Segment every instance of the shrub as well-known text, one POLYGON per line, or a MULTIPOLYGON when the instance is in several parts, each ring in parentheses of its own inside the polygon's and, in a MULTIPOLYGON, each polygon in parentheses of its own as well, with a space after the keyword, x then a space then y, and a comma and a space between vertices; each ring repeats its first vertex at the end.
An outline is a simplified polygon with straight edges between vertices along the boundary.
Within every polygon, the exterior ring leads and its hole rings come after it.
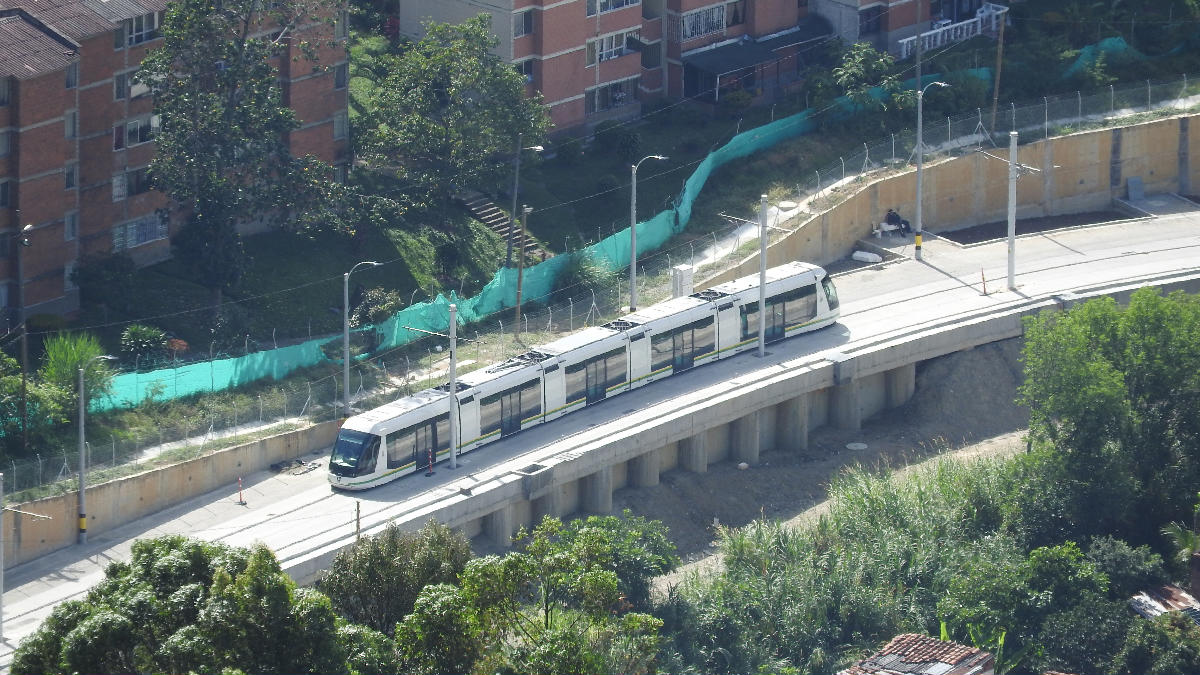
POLYGON ((108 304, 114 306, 123 306, 134 290, 134 276, 136 272, 136 263, 126 254, 119 253, 108 255, 88 255, 81 258, 71 274, 71 281, 79 287, 81 298, 85 303, 108 304))
POLYGON ((165 332, 155 327, 141 324, 129 324, 122 333, 120 343, 121 351, 137 363, 145 363, 162 356, 165 350, 167 341, 165 332))
POLYGON ((403 302, 399 294, 396 290, 374 287, 364 291, 361 300, 351 313, 351 327, 358 327, 369 324, 378 325, 390 318, 401 309, 403 302))

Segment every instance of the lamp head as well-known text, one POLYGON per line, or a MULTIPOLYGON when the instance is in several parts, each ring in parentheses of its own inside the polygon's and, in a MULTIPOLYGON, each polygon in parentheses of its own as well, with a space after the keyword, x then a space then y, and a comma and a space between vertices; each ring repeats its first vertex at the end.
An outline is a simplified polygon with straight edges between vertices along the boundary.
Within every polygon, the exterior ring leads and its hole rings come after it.
POLYGON ((652 155, 653 158, 657 160, 665 160, 669 159, 669 157, 661 155, 652 155))
POLYGON ((939 87, 948 87, 952 86, 948 83, 941 81, 936 81, 932 83, 930 84, 932 84, 939 87))
POLYGON ((527 148, 525 149, 531 150, 535 152, 542 152, 545 148, 541 145, 535 145, 527 148))

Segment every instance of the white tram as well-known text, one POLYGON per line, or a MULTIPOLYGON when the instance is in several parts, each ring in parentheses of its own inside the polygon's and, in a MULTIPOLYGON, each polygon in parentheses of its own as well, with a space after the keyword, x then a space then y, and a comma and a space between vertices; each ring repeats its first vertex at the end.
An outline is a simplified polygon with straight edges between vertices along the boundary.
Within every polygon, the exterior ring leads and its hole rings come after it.
MULTIPOLYGON (((650 306, 601 326, 592 327, 524 353, 496 365, 462 375, 457 384, 460 454, 661 378, 756 347, 758 335, 758 274, 650 306)), ((426 468, 449 455, 450 396, 447 385, 412 395, 348 418, 336 439, 329 465, 329 481, 334 487, 351 490, 367 489, 426 468)), ((794 261, 767 271, 767 342, 830 325, 837 320, 839 304, 834 286, 823 268, 794 261)))

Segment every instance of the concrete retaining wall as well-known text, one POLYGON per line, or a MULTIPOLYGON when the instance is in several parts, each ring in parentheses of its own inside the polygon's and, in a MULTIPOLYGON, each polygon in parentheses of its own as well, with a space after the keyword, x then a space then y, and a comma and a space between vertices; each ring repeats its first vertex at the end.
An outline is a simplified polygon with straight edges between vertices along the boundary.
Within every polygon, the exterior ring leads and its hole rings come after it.
MULTIPOLYGON (((1126 199, 1129 176, 1141 177, 1146 194, 1170 192, 1190 193, 1192 185, 1200 185, 1200 167, 1189 162, 1189 152, 1200 152, 1200 127, 1193 134, 1190 122, 1200 116, 1180 116, 1127 127, 1084 132, 1018 146, 1018 161, 1043 170, 1017 181, 1018 219, 1108 209, 1116 198, 1126 199)), ((768 248, 768 267, 795 260, 824 264, 849 256, 859 239, 867 238, 889 208, 895 208, 911 220, 915 215, 916 173, 912 170, 893 176, 849 184, 840 188, 846 199, 826 211, 784 224, 797 229, 768 248)), ((925 166, 923 229, 933 233, 1007 219, 1007 163, 974 152, 963 156, 934 162, 925 166)), ((756 251, 736 266, 696 285, 703 288, 758 272, 758 255, 756 251)), ((997 134, 998 149, 989 149, 990 154, 1008 160, 1007 134, 997 134)))
MULTIPOLYGON (((88 531, 92 535, 99 534, 223 486, 236 491, 238 478, 269 468, 271 464, 300 457, 332 445, 341 421, 332 421, 281 434, 166 467, 152 470, 87 488, 88 531)), ((12 511, 3 512, 5 539, 4 563, 7 568, 75 543, 77 535, 77 490, 66 494, 11 506, 22 511, 50 516, 50 520, 31 517, 12 511)))

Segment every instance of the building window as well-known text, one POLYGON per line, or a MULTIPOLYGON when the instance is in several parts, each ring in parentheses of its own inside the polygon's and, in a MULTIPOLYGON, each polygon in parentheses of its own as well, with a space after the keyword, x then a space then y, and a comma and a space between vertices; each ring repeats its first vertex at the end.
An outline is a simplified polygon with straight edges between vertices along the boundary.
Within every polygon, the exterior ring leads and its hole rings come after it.
POLYGON ((72 211, 64 215, 64 241, 73 241, 78 235, 78 223, 79 215, 77 211, 72 211))
POLYGON ((78 83, 78 62, 73 62, 67 66, 65 73, 65 88, 70 89, 77 87, 78 83))
POLYGON ((67 291, 71 291, 77 289, 72 279, 73 273, 76 265, 76 261, 69 261, 64 267, 64 289, 67 291))
POLYGON ((334 89, 342 89, 346 88, 348 81, 348 64, 342 63, 334 67, 334 89))
POLYGON ((0 157, 7 156, 10 152, 10 133, 6 131, 0 131, 0 157))
POLYGON ((604 111, 631 103, 636 102, 636 91, 639 78, 635 77, 589 90, 585 93, 585 112, 589 114, 604 111))
POLYGON ((78 115, 76 110, 69 110, 64 113, 64 128, 65 138, 72 139, 77 137, 78 133, 78 115))
POLYGON ((157 212, 113 227, 113 251, 125 250, 167 237, 167 219, 157 212))
POLYGON ((797 0, 797 8, 800 9, 806 9, 808 6, 808 0, 797 0))
POLYGON ((334 39, 345 39, 348 35, 348 10, 341 10, 338 14, 334 27, 334 39))
POLYGON ((530 10, 514 14, 513 33, 514 38, 532 34, 534 32, 533 21, 533 11, 530 10))
POLYGON ((114 32, 114 47, 118 48, 135 46, 159 37, 159 28, 163 12, 153 12, 122 21, 122 26, 114 32))
POLYGON ((0 180, 0 208, 8 208, 12 205, 10 192, 11 180, 0 180))
POLYGON ((926 18, 932 19, 937 18, 941 19, 943 10, 942 4, 942 0, 930 0, 929 7, 929 16, 926 18))
POLYGON ((345 139, 348 134, 348 121, 346 113, 342 112, 337 112, 333 118, 333 136, 335 140, 345 139))
POLYGON ((721 4, 682 14, 680 18, 680 41, 684 41, 702 37, 709 35, 723 33, 725 28, 725 15, 726 5, 721 4))
POLYGON ((592 16, 599 12, 601 13, 640 4, 640 0, 587 0, 587 15, 592 16))
POLYGON ((78 163, 69 163, 64 166, 64 189, 68 190, 75 189, 78 185, 78 163))
POLYGON ((148 167, 137 168, 114 175, 112 181, 112 199, 114 203, 149 191, 151 187, 148 167))
POLYGON ((528 59, 514 64, 514 68, 519 74, 523 76, 525 84, 529 84, 533 82, 534 72, 534 65, 535 59, 528 59))
POLYGON ((726 27, 741 25, 745 23, 745 0, 736 0, 726 4, 726 27))
POLYGON ((160 118, 157 114, 131 120, 115 126, 113 130, 113 147, 114 151, 153 141, 159 129, 160 118))
POLYGON ((10 80, 6 77, 0 79, 0 105, 8 105, 10 101, 10 80))
POLYGON ((345 184, 348 179, 348 164, 338 164, 334 166, 334 181, 340 184, 345 184))
POLYGON ((135 71, 131 70, 126 72, 114 74, 113 78, 114 88, 114 100, 134 99, 149 94, 150 90, 149 86, 143 83, 133 82, 133 76, 135 71))
POLYGON ((883 19, 886 9, 882 4, 859 11, 859 35, 868 35, 878 33, 883 29, 883 19))
POLYGON ((596 65, 596 63, 620 57, 633 51, 631 45, 639 36, 639 32, 635 30, 611 35, 594 40, 588 41, 586 56, 588 66, 596 65))

